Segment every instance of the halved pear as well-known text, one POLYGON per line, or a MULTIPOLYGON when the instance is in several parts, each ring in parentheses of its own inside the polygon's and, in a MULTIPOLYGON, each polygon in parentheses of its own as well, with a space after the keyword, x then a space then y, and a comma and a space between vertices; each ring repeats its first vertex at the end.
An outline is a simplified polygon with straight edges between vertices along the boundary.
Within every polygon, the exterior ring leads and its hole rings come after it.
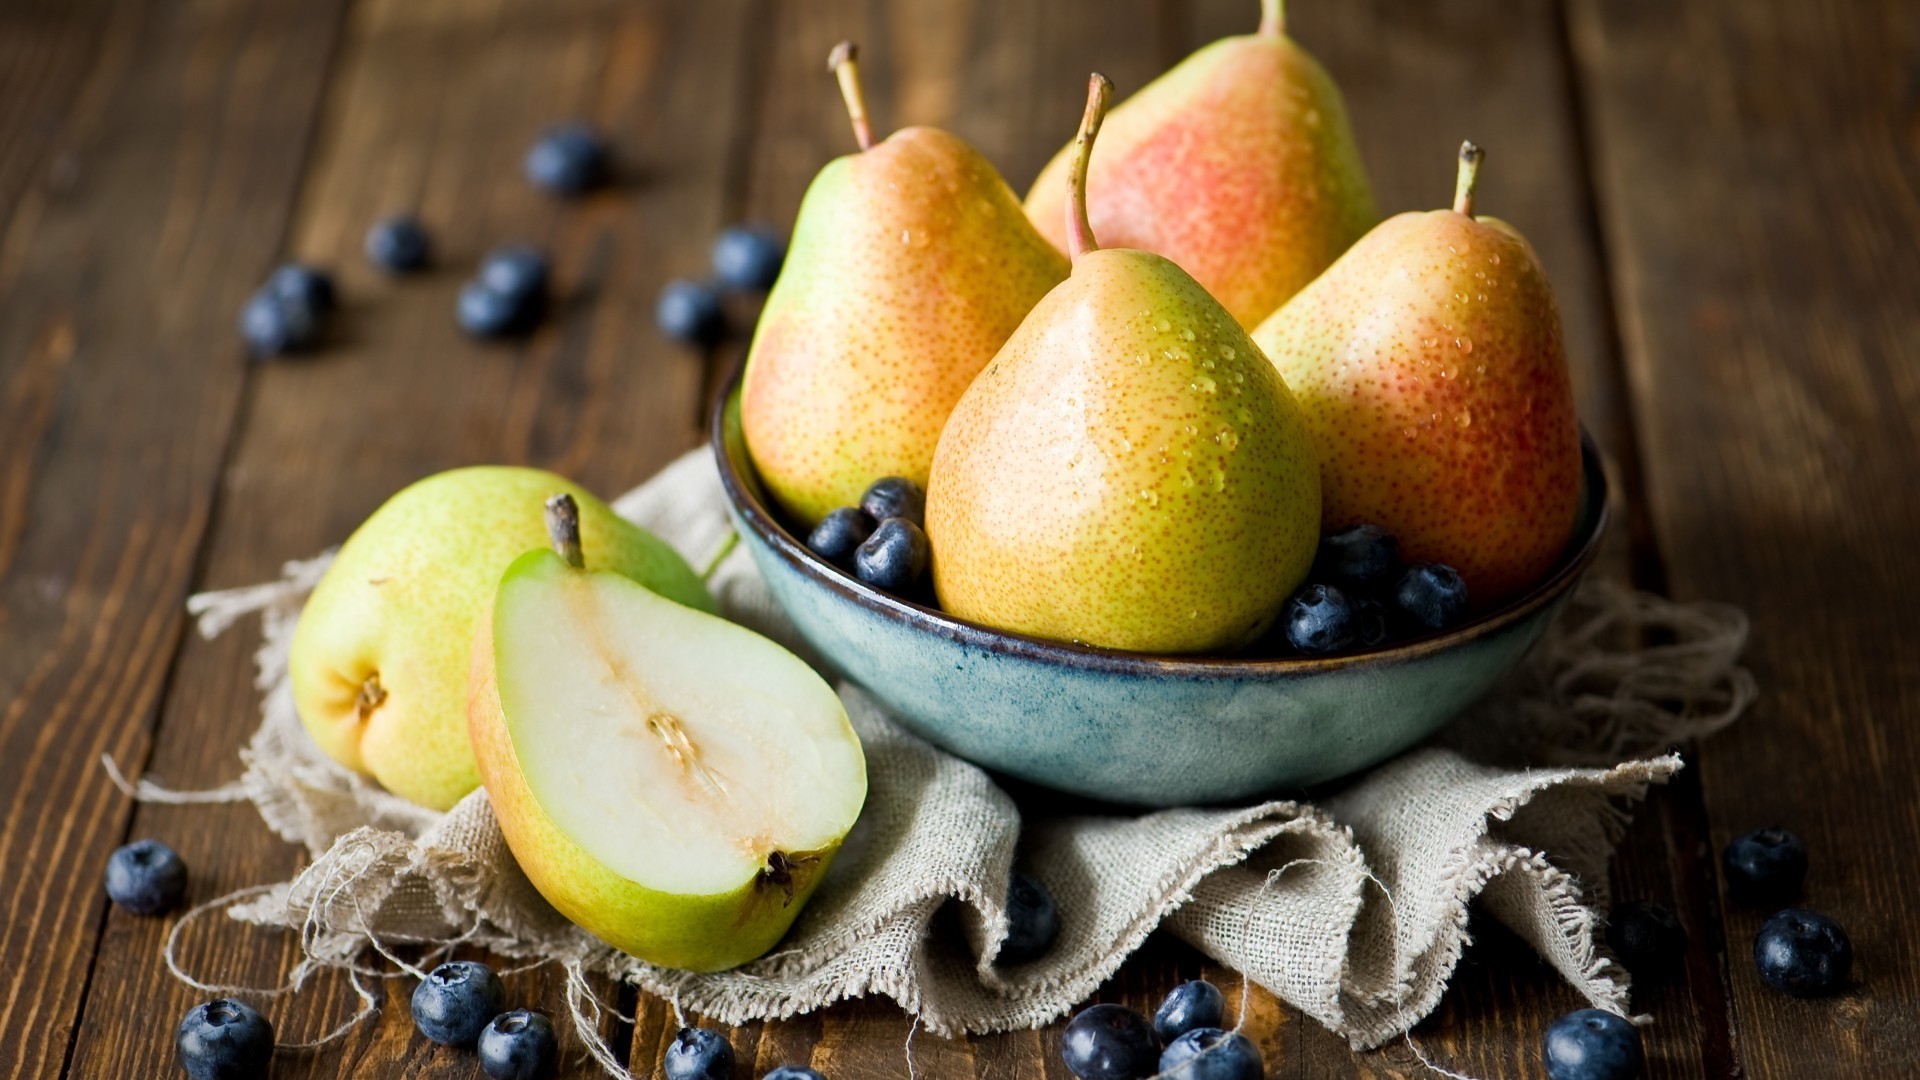
POLYGON ((485 786, 511 850, 535 887, 564 915, 609 944, 656 965, 702 971, 730 968, 762 955, 782 937, 807 900, 863 807, 867 782, 863 750, 837 695, 819 675, 779 644, 731 622, 664 599, 621 575, 584 569, 567 535, 570 501, 561 496, 548 505, 557 550, 528 552, 509 566, 476 637, 469 708, 470 734, 485 786))

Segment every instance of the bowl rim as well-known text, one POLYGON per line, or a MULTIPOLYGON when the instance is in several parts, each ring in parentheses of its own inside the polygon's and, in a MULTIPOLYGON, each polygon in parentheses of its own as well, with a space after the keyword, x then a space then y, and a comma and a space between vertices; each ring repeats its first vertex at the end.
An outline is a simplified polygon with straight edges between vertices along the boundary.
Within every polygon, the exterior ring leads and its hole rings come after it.
MULTIPOLYGON (((787 529, 760 497, 741 475, 727 446, 728 416, 739 411, 746 365, 739 363, 715 392, 709 412, 709 442, 726 496, 736 514, 777 557, 819 586, 877 615, 973 649, 1062 666, 1121 675, 1203 678, 1281 677, 1388 665, 1414 660, 1491 636, 1557 602, 1595 559, 1611 516, 1609 484, 1602 456, 1583 423, 1580 428, 1584 498, 1580 518, 1588 523, 1584 534, 1571 537, 1551 572, 1521 595, 1457 628, 1385 646, 1321 657, 1245 657, 1160 654, 1101 648, 989 628, 876 590, 818 557, 787 529)), ((743 466, 752 468, 742 429, 743 466)))

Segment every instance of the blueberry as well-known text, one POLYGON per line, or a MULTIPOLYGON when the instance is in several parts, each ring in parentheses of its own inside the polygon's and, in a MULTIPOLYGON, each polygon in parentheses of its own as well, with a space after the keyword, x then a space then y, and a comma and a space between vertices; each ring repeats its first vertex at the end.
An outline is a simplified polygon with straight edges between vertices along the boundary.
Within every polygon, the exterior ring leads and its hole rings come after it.
POLYGON ((1140 1080, 1156 1073, 1160 1055, 1158 1042, 1147 1020, 1138 1013, 1117 1004, 1098 1004, 1081 1011, 1071 1019, 1063 1035, 1062 1056, 1067 1069, 1081 1080, 1140 1080))
POLYGON ((476 276, 477 280, 491 290, 504 296, 518 300, 543 298, 549 284, 550 270, 548 259, 542 252, 528 245, 514 244, 496 248, 483 259, 476 276))
POLYGON ((908 479, 890 476, 875 481, 862 496, 860 506, 875 522, 895 517, 907 519, 916 525, 924 527, 925 492, 919 485, 908 479))
POLYGON ((305 350, 314 344, 318 337, 319 316, 306 302, 286 297, 268 288, 264 288, 252 294, 243 310, 240 320, 240 329, 252 355, 263 357, 305 350))
POLYGON ((477 1050, 481 1069, 494 1080, 544 1080, 554 1074, 557 1060, 557 1040, 555 1030, 548 1017, 537 1011, 519 1009, 500 1014, 492 1019, 479 1034, 477 1050))
POLYGON ((784 249, 778 237, 768 229, 749 227, 735 227, 726 230, 716 239, 711 252, 712 269, 717 280, 725 287, 745 291, 758 291, 770 288, 778 277, 784 257, 784 249))
POLYGON ((457 299, 456 318, 461 329, 474 336, 484 338, 500 337, 520 331, 530 323, 527 313, 528 302, 493 290, 481 281, 472 281, 463 286, 457 299))
POLYGON ((1684 958, 1687 936, 1674 914, 1664 906, 1646 901, 1631 901, 1614 906, 1608 917, 1607 941, 1615 954, 1635 976, 1646 977, 1670 974, 1679 969, 1684 958))
POLYGON ((871 536, 875 527, 873 520, 857 507, 842 507, 831 512, 810 532, 807 547, 820 557, 836 564, 849 565, 856 549, 871 536))
POLYGON ((1220 1028, 1224 1021, 1225 1002, 1221 990, 1205 980, 1194 980, 1177 985, 1165 998, 1154 1015, 1152 1028, 1163 1043, 1171 1043, 1185 1033, 1199 1028, 1220 1028))
POLYGON ((278 267, 269 278, 266 291, 288 300, 300 303, 317 316, 326 314, 336 307, 336 294, 332 276, 321 270, 304 264, 290 263, 278 267))
POLYGON ((1795 997, 1809 998, 1834 994, 1846 986, 1852 966, 1852 944, 1843 929, 1828 916, 1805 908, 1787 908, 1770 917, 1755 938, 1754 959, 1763 981, 1775 989, 1795 997))
POLYGON ((1289 598, 1282 610, 1281 619, 1287 641, 1303 654, 1322 654, 1337 652, 1350 646, 1355 638, 1356 624, 1354 607, 1345 594, 1335 586, 1315 583, 1305 586, 1289 598))
POLYGON ((1757 829, 1735 838, 1724 850, 1722 862, 1730 893, 1738 900, 1757 902, 1783 902, 1799 894, 1807 870, 1807 854, 1803 843, 1797 835, 1783 828, 1772 826, 1757 829))
POLYGON ((428 262, 430 247, 427 233, 417 219, 403 215, 388 218, 375 223, 365 236, 364 252, 375 265, 392 272, 407 272, 423 268, 428 262))
POLYGON ((826 1080, 822 1074, 810 1068, 791 1065, 782 1065, 765 1074, 762 1080, 826 1080))
POLYGON ((685 1027, 680 1029, 664 1056, 663 1071, 666 1080, 732 1080, 735 1061, 734 1053, 727 1038, 719 1031, 698 1027, 685 1027))
POLYGON ((930 551, 928 538, 918 525, 904 518, 888 518, 879 524, 872 535, 856 549, 854 560, 855 574, 860 580, 883 591, 901 593, 912 586, 923 574, 929 561, 930 551))
POLYGON ((1007 901, 1009 931, 998 956, 999 963, 1011 965, 1029 962, 1045 954, 1057 938, 1060 927, 1059 911, 1051 894, 1035 877, 1015 871, 1011 876, 1007 901))
POLYGON ((711 345, 719 340, 726 327, 719 294, 711 285, 686 279, 676 279, 664 285, 657 299, 655 313, 656 323, 661 332, 673 339, 693 345, 711 345))
POLYGON ((1427 629, 1444 629, 1457 623, 1466 611, 1468 597, 1466 583, 1454 568, 1440 564, 1422 564, 1408 568, 1395 590, 1395 598, 1400 608, 1427 629))
POLYGON ((561 196, 578 196, 598 186, 605 178, 608 154, 605 143, 593 129, 582 123, 574 122, 555 127, 544 133, 529 150, 523 162, 524 175, 530 183, 544 191, 561 196))
POLYGON ((1392 635, 1392 625, 1387 608, 1377 601, 1370 599, 1360 599, 1354 605, 1354 643, 1365 648, 1374 648, 1385 644, 1392 635))
POLYGON ((1544 1057, 1549 1080, 1628 1080, 1639 1075, 1645 1063, 1640 1034, 1632 1023, 1613 1013, 1597 1009, 1583 1009, 1561 1016, 1550 1025, 1544 1037, 1544 1057))
POLYGON ((484 964, 468 961, 454 961, 439 965, 415 988, 411 1001, 411 1010, 418 1030, 434 1042, 449 1046, 472 1047, 491 1020, 503 1011, 504 990, 498 976, 484 964))
POLYGON ((144 839, 119 848, 110 855, 105 872, 105 889, 110 900, 125 910, 142 915, 160 914, 178 906, 185 894, 187 883, 187 868, 178 855, 166 845, 154 839, 144 839))
POLYGON ((1186 1032, 1170 1043, 1158 1061, 1159 1075, 1170 1080, 1262 1080, 1263 1062, 1257 1049, 1250 1040, 1237 1032, 1227 1032, 1214 1027, 1200 1027, 1186 1032))
POLYGON ((232 999, 220 998, 198 1005, 188 1012, 176 1029, 176 1047, 183 1068, 193 1080, 251 1080, 267 1076, 274 1043, 273 1027, 259 1012, 244 1003, 232 999))
POLYGON ((1398 540, 1377 525, 1363 524, 1323 537, 1320 542, 1313 572, 1315 579, 1327 580, 1344 587, 1363 591, 1387 586, 1399 564, 1398 540))

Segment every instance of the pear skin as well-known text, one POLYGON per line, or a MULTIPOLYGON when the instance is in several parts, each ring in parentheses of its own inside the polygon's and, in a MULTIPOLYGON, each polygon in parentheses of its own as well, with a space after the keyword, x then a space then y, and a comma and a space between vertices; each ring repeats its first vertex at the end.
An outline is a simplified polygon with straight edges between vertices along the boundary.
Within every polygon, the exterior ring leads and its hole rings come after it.
POLYGON ((296 710, 313 740, 335 761, 372 777, 392 792, 431 809, 447 809, 480 783, 467 733, 466 704, 469 653, 476 623, 488 608, 501 573, 516 556, 546 540, 535 509, 554 492, 568 492, 579 502, 587 548, 601 565, 639 581, 672 600, 711 612, 716 608, 697 574, 663 541, 618 517, 605 502, 557 475, 528 467, 472 467, 437 474, 396 493, 349 538, 303 607, 290 648, 289 671, 296 710))
MULTIPOLYGON (((1259 32, 1222 39, 1200 49, 1112 110, 1104 126, 1088 177, 1088 217, 1103 245, 1149 251, 1168 257, 1198 280, 1244 327, 1252 328, 1320 273, 1379 219, 1338 88, 1317 61, 1284 33, 1279 0, 1268 0, 1259 32)), ((1063 249, 1069 146, 1042 170, 1025 201, 1026 212, 1040 233, 1063 249)))
MULTIPOLYGON (((1226 650, 1248 643, 1266 628, 1311 566, 1319 533, 1320 487, 1310 433, 1284 382, 1237 321, 1187 273, 1165 257, 1141 251, 1096 248, 1082 213, 1073 233, 1072 275, 1043 299, 956 406, 936 452, 926 507, 935 589, 945 610, 963 619, 1038 637, 1136 651, 1179 654, 1226 650)), ((1104 103, 1106 81, 1096 76, 1079 145, 1091 144, 1104 103)), ((1084 168, 1075 167, 1065 182, 1084 187, 1084 168)))
POLYGON ((747 445, 762 480, 780 508, 809 528, 834 508, 857 504, 865 488, 881 476, 901 475, 924 487, 941 429, 955 403, 1040 297, 1067 275, 1066 259, 1029 225, 1016 198, 993 166, 964 140, 936 128, 910 127, 871 147, 848 48, 834 53, 863 150, 829 163, 812 182, 799 212, 789 254, 755 331, 744 379, 742 418, 747 445))
POLYGON ((1558 307, 1543 268, 1529 243, 1508 223, 1472 213, 1472 186, 1480 151, 1463 146, 1460 188, 1454 209, 1403 213, 1381 224, 1256 331, 1253 337, 1280 370, 1312 427, 1321 458, 1325 526, 1329 531, 1372 522, 1395 534, 1408 561, 1446 563, 1463 574, 1474 608, 1494 607, 1539 580, 1553 566, 1570 536, 1578 506, 1581 466, 1578 424, 1558 307))

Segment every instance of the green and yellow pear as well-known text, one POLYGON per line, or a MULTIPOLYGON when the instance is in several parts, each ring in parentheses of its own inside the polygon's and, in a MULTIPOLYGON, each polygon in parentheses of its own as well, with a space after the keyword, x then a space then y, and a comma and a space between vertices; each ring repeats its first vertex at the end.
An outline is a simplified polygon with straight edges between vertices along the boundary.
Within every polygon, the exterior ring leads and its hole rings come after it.
POLYGON ((472 466, 422 479, 393 496, 350 536, 307 601, 298 620, 288 662, 296 709, 307 731, 329 756, 420 805, 445 810, 480 784, 467 733, 466 704, 469 660, 476 624, 491 603, 502 572, 517 556, 545 540, 537 509, 554 492, 567 492, 580 503, 586 547, 599 564, 683 604, 714 611, 713 602, 696 573, 664 541, 618 517, 606 503, 559 476, 535 468, 472 466))
POLYGON ((1325 524, 1331 530, 1372 522, 1395 535, 1407 560, 1450 564, 1464 576, 1473 605, 1484 609, 1510 598, 1545 575, 1562 552, 1577 516, 1582 466, 1577 418, 1558 305, 1532 246, 1509 223, 1474 213, 1474 188, 1482 153, 1464 144, 1453 208, 1400 214, 1381 224, 1253 334, 1293 391, 1311 426, 1321 457, 1325 524))
POLYGON ((1319 535, 1320 482, 1309 433, 1285 384, 1236 320, 1179 266, 1158 254, 1097 247, 1085 211, 1086 164, 1111 86, 1096 74, 1068 175, 1072 275, 1043 299, 959 402, 938 445, 925 509, 935 587, 943 608, 961 618, 1025 635, 1161 654, 1235 649, 1263 631, 1310 568, 1319 535))
POLYGON ((492 807, 515 859, 554 908, 607 943, 655 965, 701 971, 725 969, 759 957, 780 939, 809 898, 862 809, 867 789, 864 753, 838 696, 814 670, 773 641, 723 619, 667 600, 618 573, 594 569, 583 556, 572 504, 563 494, 548 504, 554 549, 530 551, 509 566, 472 643, 470 734, 492 807))
POLYGON ((761 478, 780 508, 809 528, 834 508, 856 504, 867 486, 882 476, 903 476, 924 487, 939 434, 956 401, 1037 301, 1067 274, 1066 260, 1029 225, 1014 194, 990 162, 964 140, 939 129, 910 126, 875 146, 859 90, 853 48, 843 43, 832 56, 861 150, 823 167, 802 200, 790 251, 754 334, 744 379, 742 418, 746 442, 761 478))
MULTIPOLYGON (((1093 160, 1088 185, 1088 214, 1094 230, 1105 244, 1160 253, 1188 272, 1248 329, 1305 286, 1379 219, 1338 88, 1317 61, 1285 34, 1282 0, 1263 0, 1263 18, 1256 33, 1223 38, 1194 53, 1114 109, 1093 160)), ((1025 202, 1027 213, 1041 233, 1064 249, 1067 243, 1064 208, 1072 147, 1067 147, 1041 172, 1025 202)))

